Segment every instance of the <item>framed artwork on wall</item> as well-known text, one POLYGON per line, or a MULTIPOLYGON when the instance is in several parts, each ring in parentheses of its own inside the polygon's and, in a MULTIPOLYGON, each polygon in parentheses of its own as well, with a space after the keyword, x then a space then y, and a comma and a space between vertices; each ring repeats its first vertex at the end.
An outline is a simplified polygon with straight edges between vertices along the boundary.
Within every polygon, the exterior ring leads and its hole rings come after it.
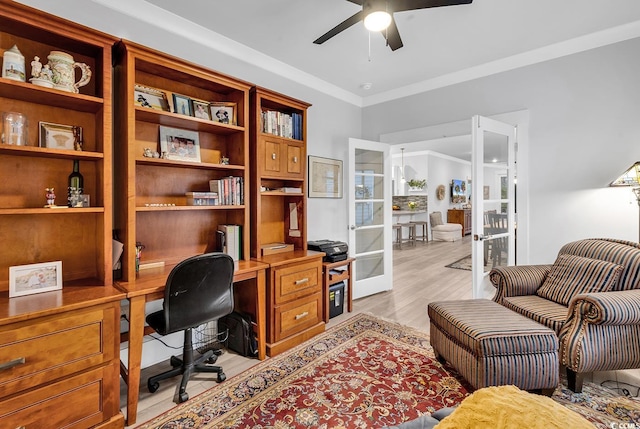
POLYGON ((313 156, 308 156, 308 176, 309 180, 308 187, 308 198, 342 198, 343 164, 341 160, 338 160, 313 156))

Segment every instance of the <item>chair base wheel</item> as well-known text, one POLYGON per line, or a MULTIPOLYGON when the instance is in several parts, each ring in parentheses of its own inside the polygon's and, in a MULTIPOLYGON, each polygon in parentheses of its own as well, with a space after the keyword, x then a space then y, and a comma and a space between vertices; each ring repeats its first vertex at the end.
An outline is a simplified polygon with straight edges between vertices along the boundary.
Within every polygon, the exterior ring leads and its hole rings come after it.
POLYGON ((185 402, 189 399, 189 395, 185 392, 179 394, 179 403, 181 403, 185 402))
POLYGON ((182 364, 182 360, 174 356, 171 356, 170 361, 171 366, 175 368, 178 367, 180 367, 182 364))
POLYGON ((148 382, 148 386, 147 386, 150 393, 153 393, 157 391, 159 387, 159 383, 158 382, 152 383, 153 382, 148 382))
POLYGON ((218 373, 217 382, 220 383, 226 380, 226 376, 223 372, 219 372, 221 373, 218 373))

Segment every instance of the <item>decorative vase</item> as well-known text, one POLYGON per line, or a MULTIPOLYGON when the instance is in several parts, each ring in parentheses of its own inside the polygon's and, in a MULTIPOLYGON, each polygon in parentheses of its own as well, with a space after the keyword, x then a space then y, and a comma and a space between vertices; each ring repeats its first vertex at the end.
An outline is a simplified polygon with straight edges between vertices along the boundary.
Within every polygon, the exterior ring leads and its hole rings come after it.
POLYGON ((3 57, 2 77, 9 79, 25 82, 25 61, 24 57, 15 44, 11 49, 5 51, 3 57))
POLYGON ((24 114, 16 112, 4 112, 2 122, 3 126, 2 131, 2 143, 12 145, 26 146, 27 142, 27 120, 24 114))
POLYGON ((88 65, 81 63, 75 62, 72 56, 66 53, 59 51, 51 51, 48 57, 48 63, 49 67, 52 72, 52 79, 55 89, 69 92, 78 93, 80 87, 89 83, 92 74, 88 65), (80 68, 82 75, 76 83, 75 76, 75 68, 80 68))

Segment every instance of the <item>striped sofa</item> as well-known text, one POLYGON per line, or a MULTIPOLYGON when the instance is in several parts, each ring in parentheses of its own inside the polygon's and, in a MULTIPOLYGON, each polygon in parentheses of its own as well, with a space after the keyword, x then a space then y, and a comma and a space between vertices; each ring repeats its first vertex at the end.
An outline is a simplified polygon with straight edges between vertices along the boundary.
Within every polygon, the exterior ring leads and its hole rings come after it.
POLYGON ((490 272, 490 280, 497 289, 494 301, 506 307, 553 329, 558 335, 560 364, 566 368, 569 387, 573 392, 581 392, 583 374, 598 371, 640 368, 640 247, 639 243, 610 239, 585 239, 566 244, 560 250, 554 264, 521 266, 497 267, 490 272))

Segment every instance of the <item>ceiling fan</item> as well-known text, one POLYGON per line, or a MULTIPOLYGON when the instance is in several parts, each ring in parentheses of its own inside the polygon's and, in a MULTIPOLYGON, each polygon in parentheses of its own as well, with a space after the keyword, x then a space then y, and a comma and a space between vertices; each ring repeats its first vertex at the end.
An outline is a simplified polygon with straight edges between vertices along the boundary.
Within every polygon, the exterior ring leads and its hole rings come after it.
POLYGON ((386 30, 384 33, 387 45, 394 51, 402 47, 403 44, 393 16, 394 12, 399 12, 429 8, 465 4, 470 4, 474 0, 346 0, 362 6, 362 10, 348 18, 344 21, 314 41, 315 44, 321 44, 348 28, 361 21, 365 21, 365 26, 372 31, 379 31, 386 30), (377 19, 381 19, 378 26, 369 27, 377 19))

